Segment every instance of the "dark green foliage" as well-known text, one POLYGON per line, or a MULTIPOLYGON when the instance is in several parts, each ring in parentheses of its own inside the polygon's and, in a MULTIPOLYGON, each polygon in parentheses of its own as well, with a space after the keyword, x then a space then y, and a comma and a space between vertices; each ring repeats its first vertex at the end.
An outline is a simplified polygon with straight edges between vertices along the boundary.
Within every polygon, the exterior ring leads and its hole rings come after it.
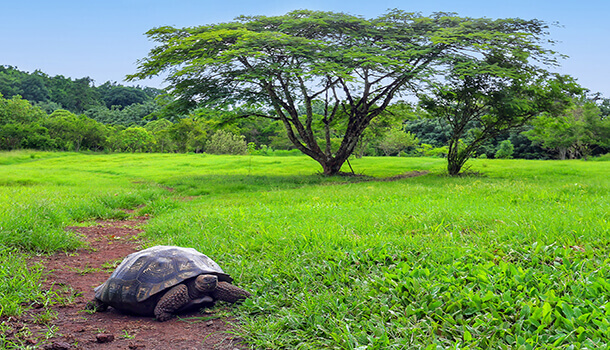
POLYGON ((46 150, 50 149, 54 149, 54 142, 49 136, 47 129, 39 125, 38 122, 47 116, 39 107, 34 107, 27 101, 20 98, 20 96, 14 96, 10 99, 4 99, 0 93, 0 150, 11 150, 25 148, 33 148, 46 150))
POLYGON ((115 106, 121 109, 134 104, 142 104, 145 102, 150 101, 159 95, 160 91, 156 89, 124 86, 120 85, 115 82, 106 82, 97 88, 102 100, 104 101, 106 107, 110 109, 115 106))
POLYGON ((21 81, 20 91, 23 98, 30 101, 44 102, 49 101, 50 97, 50 93, 45 84, 42 73, 39 71, 37 71, 32 74, 26 77, 21 81))
POLYGON ((18 95, 6 100, 0 96, 0 150, 11 150, 27 148, 45 150, 69 150, 78 151, 82 149, 86 149, 99 151, 105 148, 109 130, 103 125, 83 115, 78 116, 68 111, 59 109, 48 116, 39 108, 31 105, 28 101, 21 99, 18 95))
POLYGON ((36 123, 30 124, 7 124, 0 127, 0 150, 13 150, 25 148, 44 150, 52 150, 56 149, 56 145, 55 140, 50 137, 47 129, 36 123))
POLYGON ((508 138, 514 146, 514 151, 513 158, 530 159, 548 159, 552 157, 549 153, 539 146, 534 144, 528 137, 524 135, 524 132, 532 128, 529 124, 522 127, 512 130, 509 134, 508 138))
MULTIPOLYGON (((522 134, 533 127, 526 125, 519 128, 514 129, 497 136, 482 143, 477 152, 479 156, 484 154, 491 159, 497 151, 501 142, 505 140, 510 140, 514 147, 513 157, 524 159, 548 159, 552 157, 551 154, 537 145, 533 144, 531 140, 522 134)), ((407 120, 404 125, 405 130, 416 135, 422 145, 429 145, 430 149, 444 147, 449 144, 450 130, 447 125, 444 125, 440 119, 431 118, 423 116, 413 120, 407 120)), ((470 130, 474 129, 476 124, 469 124, 465 137, 467 140, 474 135, 470 130)), ((429 152, 419 152, 423 155, 430 155, 429 152)))
POLYGON ((74 113, 81 113, 88 109, 103 106, 110 108, 117 106, 121 109, 134 104, 140 104, 151 101, 159 94, 160 90, 152 88, 131 87, 121 86, 116 83, 106 82, 99 87, 95 87, 91 78, 87 77, 76 79, 67 78, 60 75, 51 77, 38 70, 32 73, 22 72, 15 67, 7 66, 0 66, 0 92, 6 99, 18 95, 33 103, 54 103, 67 110, 74 113))
POLYGON ((447 145, 450 135, 450 131, 448 127, 442 123, 439 119, 420 117, 419 119, 410 120, 405 122, 405 131, 415 134, 421 143, 429 144, 435 147, 441 147, 447 145))
POLYGON ((116 105, 109 108, 103 105, 93 107, 84 112, 87 116, 99 122, 104 124, 129 126, 133 125, 144 126, 148 121, 147 119, 161 108, 153 101, 150 100, 140 104, 132 104, 122 109, 116 105))
POLYGON ((283 132, 284 139, 287 140, 278 149, 290 149, 294 147, 293 145, 287 137, 283 126, 280 122, 262 118, 255 119, 253 118, 243 118, 238 121, 237 124, 241 134, 245 137, 246 142, 253 142, 257 145, 271 145, 278 137, 283 132))
POLYGON ((106 145, 106 140, 108 133, 108 129, 103 125, 85 116, 78 116, 65 110, 57 110, 41 122, 44 127, 48 130, 50 136, 60 150, 65 150, 78 151, 82 149, 87 149, 97 151, 103 150, 106 145))
POLYGON ((194 120, 190 118, 179 119, 179 121, 168 127, 167 131, 174 144, 175 149, 180 152, 187 152, 191 151, 198 152, 202 152, 208 132, 208 126, 203 122, 194 120))

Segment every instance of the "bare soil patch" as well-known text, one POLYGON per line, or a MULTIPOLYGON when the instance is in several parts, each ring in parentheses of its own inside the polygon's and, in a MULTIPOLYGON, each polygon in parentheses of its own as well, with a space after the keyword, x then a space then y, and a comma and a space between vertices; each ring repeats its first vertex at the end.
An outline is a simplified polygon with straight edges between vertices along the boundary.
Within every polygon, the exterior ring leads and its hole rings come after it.
POLYGON ((248 348, 230 333, 234 326, 233 320, 217 316, 213 312, 185 314, 165 322, 158 322, 152 318, 124 315, 111 308, 105 313, 90 313, 83 311, 87 302, 94 297, 93 288, 103 283, 118 264, 125 256, 140 249, 142 245, 137 236, 143 231, 139 228, 145 221, 146 217, 138 217, 130 220, 116 221, 98 221, 94 227, 71 227, 67 228, 83 235, 89 246, 75 251, 40 257, 36 259, 44 265, 49 273, 44 288, 54 290, 69 301, 63 305, 57 304, 52 306, 53 311, 57 314, 56 318, 41 324, 39 315, 48 311, 41 306, 33 308, 20 317, 3 320, 10 323, 13 329, 29 329, 32 333, 27 342, 33 347, 41 349, 228 349, 232 350, 248 348))
POLYGON ((407 178, 416 177, 425 175, 429 173, 429 171, 412 171, 410 172, 409 172, 390 177, 377 179, 374 181, 383 182, 388 182, 395 181, 407 178))
MULTIPOLYGON (((337 175, 341 176, 357 178, 357 181, 351 182, 388 182, 397 181, 402 179, 416 177, 425 175, 429 173, 429 171, 421 171, 416 170, 389 177, 381 178, 373 177, 361 174, 355 173, 341 172, 337 175)), ((337 183, 333 183, 329 183, 329 185, 336 185, 337 183)), ((338 183, 341 185, 348 183, 338 183)))

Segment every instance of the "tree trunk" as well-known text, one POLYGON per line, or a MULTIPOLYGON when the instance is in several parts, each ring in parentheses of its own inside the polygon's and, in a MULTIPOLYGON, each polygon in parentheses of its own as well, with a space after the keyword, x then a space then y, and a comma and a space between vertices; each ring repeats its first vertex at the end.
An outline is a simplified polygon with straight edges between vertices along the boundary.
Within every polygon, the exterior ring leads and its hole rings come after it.
POLYGON ((567 151, 567 147, 560 147, 558 148, 559 154, 559 158, 560 160, 564 160, 566 159, 567 151))
POLYGON ((340 171, 342 166, 345 161, 346 160, 341 161, 335 158, 331 158, 328 162, 320 162, 323 168, 323 175, 328 176, 332 176, 337 175, 340 171))
POLYGON ((454 176, 459 174, 467 158, 464 154, 459 151, 458 144, 459 141, 450 140, 449 151, 447 155, 448 164, 447 168, 449 175, 454 176))
POLYGON ((312 157, 319 162, 323 169, 323 174, 327 176, 332 176, 337 175, 340 171, 343 165, 351 155, 353 153, 358 141, 360 133, 356 132, 353 132, 345 135, 342 143, 338 150, 334 156, 327 156, 323 155, 316 157, 312 157))
POLYGON ((448 164, 448 171, 449 175, 454 176, 458 175, 460 172, 463 165, 464 164, 462 164, 458 162, 451 162, 451 160, 448 164))

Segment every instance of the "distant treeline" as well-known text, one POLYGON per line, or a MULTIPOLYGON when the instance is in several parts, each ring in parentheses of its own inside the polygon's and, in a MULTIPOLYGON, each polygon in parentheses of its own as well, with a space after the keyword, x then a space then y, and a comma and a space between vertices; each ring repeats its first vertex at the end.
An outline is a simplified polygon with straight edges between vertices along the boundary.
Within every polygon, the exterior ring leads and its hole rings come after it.
MULTIPOLYGON (((97 88, 89 77, 74 79, 58 76, 51 77, 40 71, 28 73, 9 66, 0 66, 0 150, 30 149, 120 152, 200 152, 242 154, 247 152, 265 155, 300 154, 288 139, 286 130, 280 122, 268 119, 232 118, 218 111, 202 108, 195 109, 186 114, 179 114, 166 107, 168 100, 160 90, 148 87, 129 87, 108 81, 97 88)), ((477 157, 542 159, 561 158, 576 158, 607 153, 610 149, 610 99, 577 101, 563 118, 550 120, 539 119, 532 124, 496 137, 481 145, 477 157)), ((446 156, 449 130, 442 120, 426 117, 427 112, 407 103, 398 103, 391 106, 371 124, 362 136, 353 155, 358 156, 446 156)), ((341 141, 341 129, 337 128, 331 136, 332 148, 336 149, 341 141)))
POLYGON ((135 105, 148 105, 147 112, 153 107, 155 97, 161 94, 161 90, 149 87, 138 87, 124 86, 117 83, 108 81, 99 86, 95 86, 93 80, 88 77, 73 79, 58 75, 52 77, 38 70, 31 73, 21 71, 14 67, 0 65, 0 93, 5 98, 11 98, 18 95, 50 114, 55 110, 62 109, 78 114, 86 113, 102 120, 99 122, 110 123, 129 124, 134 123, 141 124, 142 113, 134 113, 134 120, 114 120, 118 115, 109 111, 116 110, 121 111, 126 108, 135 105))

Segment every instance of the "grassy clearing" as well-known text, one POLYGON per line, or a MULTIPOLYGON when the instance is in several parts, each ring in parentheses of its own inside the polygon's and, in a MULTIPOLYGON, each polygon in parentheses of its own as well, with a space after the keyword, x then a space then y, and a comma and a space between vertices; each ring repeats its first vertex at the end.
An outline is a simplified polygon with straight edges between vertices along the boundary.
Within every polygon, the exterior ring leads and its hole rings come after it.
POLYGON ((610 309, 609 235, 610 231, 610 162, 570 161, 472 160, 470 170, 484 175, 450 178, 443 175, 444 160, 427 158, 367 158, 351 161, 355 171, 382 178, 416 170, 431 170, 429 175, 392 182, 362 182, 362 178, 324 178, 316 175, 318 166, 306 157, 233 157, 190 155, 86 155, 65 153, 25 155, 3 154, 0 159, 0 204, 2 211, 14 208, 11 215, 0 216, 0 245, 31 250, 71 249, 79 241, 60 229, 68 223, 93 217, 113 217, 118 209, 146 205, 141 211, 154 214, 146 231, 151 244, 174 244, 194 247, 214 258, 255 296, 235 310, 243 321, 240 334, 256 348, 344 349, 463 348, 533 348, 604 347, 609 343, 610 309), (34 233, 26 239, 18 228, 24 226, 34 233), (10 224, 14 215, 23 221, 10 224), (177 200, 190 195, 189 201, 177 200))
POLYGON ((460 348, 567 347, 573 344, 597 348, 606 344, 609 318, 608 250, 609 216, 607 165, 571 162, 475 161, 472 170, 486 173, 485 177, 450 178, 434 174, 390 183, 365 182, 331 186, 310 185, 266 191, 240 191, 199 198, 174 211, 161 214, 152 221, 147 231, 152 240, 168 244, 194 246, 217 258, 258 295, 240 308, 244 324, 243 335, 259 348, 338 348, 345 349, 460 348))

